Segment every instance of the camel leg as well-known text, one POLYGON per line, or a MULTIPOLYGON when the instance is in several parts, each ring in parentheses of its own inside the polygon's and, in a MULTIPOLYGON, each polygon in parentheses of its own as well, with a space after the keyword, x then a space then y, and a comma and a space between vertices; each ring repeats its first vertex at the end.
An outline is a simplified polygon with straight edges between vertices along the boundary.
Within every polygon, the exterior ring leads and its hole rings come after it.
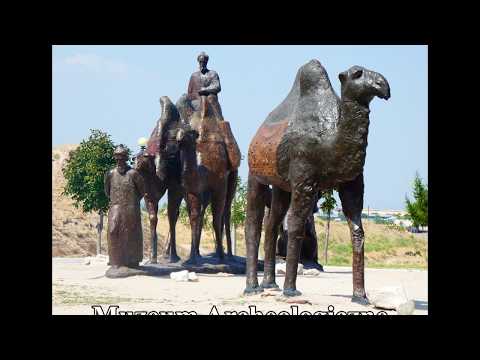
POLYGON ((227 179, 225 178, 223 182, 217 186, 212 194, 212 199, 211 203, 212 209, 212 217, 213 227, 215 235, 216 249, 216 255, 221 261, 224 257, 223 245, 222 241, 223 235, 223 219, 225 208, 225 204, 227 192, 227 179))
POLYGON ((191 246, 190 257, 186 262, 196 264, 199 256, 199 246, 204 215, 205 209, 202 205, 201 197, 199 194, 191 193, 187 193, 186 198, 187 209, 188 211, 191 228, 191 246))
POLYGON ((180 259, 177 254, 176 249, 176 225, 178 218, 179 212, 178 212, 181 202, 183 198, 183 194, 182 189, 178 186, 169 186, 168 193, 168 208, 169 230, 170 234, 169 251, 169 262, 178 262, 180 259))
POLYGON ((227 257, 229 258, 233 257, 232 247, 231 234, 231 210, 229 206, 227 207, 226 205, 225 209, 224 214, 222 221, 222 228, 224 228, 225 232, 227 247, 227 257))
POLYGON ((264 263, 264 277, 261 286, 264 288, 279 288, 275 281, 275 264, 276 242, 278 235, 278 230, 281 223, 288 210, 290 200, 289 193, 284 191, 273 185, 272 199, 268 219, 266 224, 264 250, 265 254, 264 263))
POLYGON ((263 217, 265 210, 265 194, 268 190, 268 186, 262 184, 257 181, 253 175, 249 174, 248 180, 247 201, 247 208, 245 230, 245 235, 247 251, 246 270, 246 287, 244 291, 245 295, 258 293, 264 291, 258 284, 257 270, 258 254, 258 250, 260 241, 263 217))
POLYGON ((158 240, 157 232, 156 230, 158 222, 158 204, 159 200, 163 195, 164 191, 158 199, 148 199, 150 200, 145 199, 145 203, 149 216, 150 233, 151 249, 150 262, 156 265, 157 261, 157 256, 158 250, 157 252, 158 240))
POLYGON ((237 185, 237 181, 238 171, 236 170, 230 173, 228 178, 227 189, 227 193, 226 197, 224 214, 223 218, 223 222, 226 234, 227 250, 227 257, 233 257, 232 253, 231 230, 230 226, 231 222, 231 207, 235 194, 237 185))
POLYGON ((368 304, 368 300, 366 296, 364 282, 364 232, 361 219, 361 215, 363 207, 364 184, 363 173, 350 182, 341 185, 338 190, 339 195, 342 205, 342 209, 349 225, 353 250, 353 262, 352 266, 353 282, 353 294, 352 301, 364 304, 368 304))
MULTIPOLYGON (((276 255, 280 257, 285 258, 286 257, 287 241, 287 236, 285 233, 284 227, 282 223, 281 223, 278 229, 278 233, 279 233, 277 240, 277 250, 276 255)), ((283 223, 283 218, 282 221, 283 223)))
MULTIPOLYGON (((286 260, 286 271, 283 294, 286 296, 296 296, 302 294, 296 288, 297 269, 303 240, 305 233, 305 226, 307 217, 311 214, 316 196, 315 184, 307 180, 294 182, 292 187, 291 202, 290 206, 291 210, 287 220, 288 230, 288 236, 286 260)), ((304 178, 308 179, 312 177, 305 176, 304 178)))
POLYGON ((196 246, 195 244, 196 254, 199 259, 201 257, 199 249, 200 249, 201 238, 203 229, 205 213, 208 206, 210 202, 211 197, 211 193, 210 192, 206 192, 202 194, 200 198, 201 202, 200 219, 200 226, 198 229, 198 235, 196 238, 196 246))

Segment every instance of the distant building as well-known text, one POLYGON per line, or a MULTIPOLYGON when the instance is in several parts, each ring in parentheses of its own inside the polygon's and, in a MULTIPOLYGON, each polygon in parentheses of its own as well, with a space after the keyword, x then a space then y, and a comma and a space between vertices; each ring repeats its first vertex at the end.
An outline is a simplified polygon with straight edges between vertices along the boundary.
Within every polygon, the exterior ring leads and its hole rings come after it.
POLYGON ((375 216, 386 218, 394 216, 395 217, 399 217, 404 216, 408 213, 407 212, 403 210, 399 210, 383 209, 385 210, 369 208, 371 209, 366 208, 362 210, 362 214, 366 215, 375 216))
POLYGON ((412 226, 413 224, 414 223, 410 220, 402 219, 396 219, 395 221, 394 219, 394 224, 407 228, 412 226))

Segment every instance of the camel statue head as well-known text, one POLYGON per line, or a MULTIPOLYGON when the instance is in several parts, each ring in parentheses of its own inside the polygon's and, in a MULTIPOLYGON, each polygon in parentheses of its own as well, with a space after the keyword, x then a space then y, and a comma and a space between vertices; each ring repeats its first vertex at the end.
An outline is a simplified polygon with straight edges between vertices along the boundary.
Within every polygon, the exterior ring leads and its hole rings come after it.
POLYGON ((341 83, 341 91, 342 99, 356 101, 367 107, 375 96, 387 100, 390 98, 390 86, 384 76, 379 73, 369 70, 360 66, 354 66, 349 69, 339 74, 339 79, 341 83))
POLYGON ((155 170, 154 155, 150 154, 145 150, 143 150, 136 154, 136 156, 132 159, 135 163, 135 169, 141 173, 147 173, 154 174, 155 170))

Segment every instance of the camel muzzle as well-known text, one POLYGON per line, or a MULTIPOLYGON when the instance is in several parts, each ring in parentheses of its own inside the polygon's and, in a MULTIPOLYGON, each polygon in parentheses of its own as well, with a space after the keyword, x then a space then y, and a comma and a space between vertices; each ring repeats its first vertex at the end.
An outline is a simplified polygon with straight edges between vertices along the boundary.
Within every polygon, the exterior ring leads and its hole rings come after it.
POLYGON ((389 83, 387 81, 382 75, 378 74, 377 74, 375 82, 375 86, 378 92, 378 96, 383 99, 388 100, 391 96, 389 83))

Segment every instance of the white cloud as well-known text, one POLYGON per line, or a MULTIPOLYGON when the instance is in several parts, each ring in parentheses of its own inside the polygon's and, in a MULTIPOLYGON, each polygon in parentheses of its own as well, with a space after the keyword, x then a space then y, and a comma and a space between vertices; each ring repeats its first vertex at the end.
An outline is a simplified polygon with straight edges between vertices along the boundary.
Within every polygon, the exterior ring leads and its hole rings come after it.
POLYGON ((94 54, 75 54, 64 59, 64 62, 66 65, 83 67, 84 69, 96 72, 104 72, 116 74, 124 74, 127 72, 128 68, 126 64, 118 61, 113 60, 94 54))

